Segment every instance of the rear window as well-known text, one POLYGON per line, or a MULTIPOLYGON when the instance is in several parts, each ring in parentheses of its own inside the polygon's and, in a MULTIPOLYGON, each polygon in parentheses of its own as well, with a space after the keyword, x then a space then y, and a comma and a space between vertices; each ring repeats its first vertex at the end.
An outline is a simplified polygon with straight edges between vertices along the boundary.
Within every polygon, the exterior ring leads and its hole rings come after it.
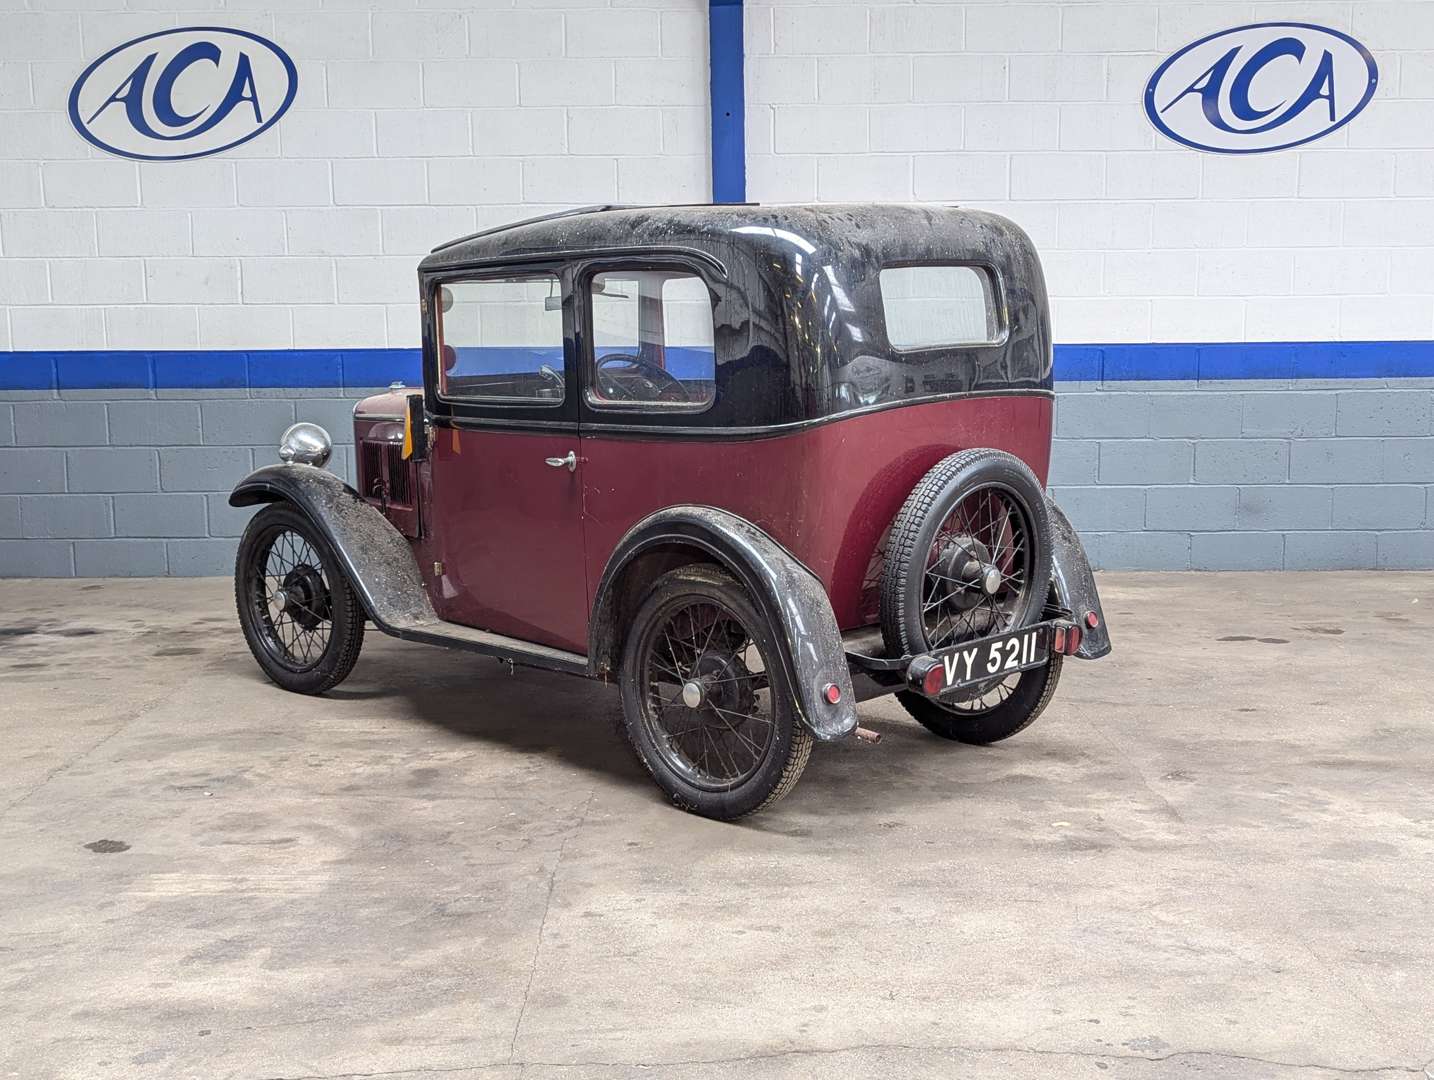
POLYGON ((888 341, 898 350, 915 350, 993 344, 1001 340, 1002 330, 991 274, 984 268, 964 265, 922 265, 881 269, 878 277, 888 341))

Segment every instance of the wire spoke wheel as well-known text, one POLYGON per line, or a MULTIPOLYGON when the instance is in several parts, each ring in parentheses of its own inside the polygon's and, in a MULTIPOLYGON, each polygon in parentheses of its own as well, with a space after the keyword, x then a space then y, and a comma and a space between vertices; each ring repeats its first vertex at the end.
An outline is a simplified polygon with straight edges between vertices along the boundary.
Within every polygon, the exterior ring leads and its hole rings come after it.
POLYGON ((1032 541, 1029 515, 1012 490, 991 484, 966 493, 943 518, 926 550, 920 610, 925 651, 934 651, 969 640, 990 636, 1014 629, 1026 608, 1029 589, 1032 541))
POLYGON ((684 597, 665 607, 649 634, 640 679, 644 688, 643 721, 665 763, 695 787, 711 791, 727 790, 746 782, 760 769, 771 748, 774 726, 765 657, 739 615, 717 600, 684 597))
POLYGON ((265 537, 256 553, 257 573, 252 577, 251 601, 264 644, 278 662, 295 671, 308 671, 326 654, 332 635, 332 598, 330 585, 320 557, 308 539, 292 529, 279 527, 265 537))
MULTIPOLYGON (((1052 569, 1046 496, 1037 478, 1022 461, 1003 451, 983 447, 954 453, 931 469, 912 492, 892 525, 882 585, 881 623, 888 654, 897 656, 939 652, 973 641, 1014 632, 1039 621, 1049 591, 1052 569)), ((937 734, 956 741, 985 744, 1011 736, 1035 720, 1053 694, 1062 664, 1059 655, 1044 666, 995 678, 931 699, 912 691, 898 692, 898 699, 917 720, 937 734)))
POLYGON ((624 633, 620 673, 625 732, 640 760, 660 787, 680 807, 713 819, 732 820, 763 810, 785 796, 795 786, 809 758, 814 737, 798 716, 775 629, 745 589, 727 573, 706 564, 673 568, 650 583, 624 633))
POLYGON ((242 538, 236 562, 236 599, 247 642, 265 674, 282 687, 301 693, 321 693, 346 678, 361 649, 364 614, 331 550, 303 516, 290 507, 275 504, 254 517, 242 538))

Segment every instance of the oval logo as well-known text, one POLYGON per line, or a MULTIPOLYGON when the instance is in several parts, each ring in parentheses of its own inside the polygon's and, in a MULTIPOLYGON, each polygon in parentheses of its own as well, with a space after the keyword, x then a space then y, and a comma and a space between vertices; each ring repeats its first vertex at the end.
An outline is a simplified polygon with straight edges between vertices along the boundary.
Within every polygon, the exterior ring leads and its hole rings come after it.
POLYGON ((291 58, 274 43, 247 31, 215 27, 196 27, 160 31, 115 47, 88 66, 75 82, 68 99, 71 122, 82 137, 106 152, 138 160, 179 160, 215 154, 251 140, 272 126, 292 104, 297 90, 297 72, 291 58))
POLYGON ((1268 152, 1300 145, 1325 136, 1351 121, 1367 104, 1377 88, 1378 70, 1372 55, 1358 42, 1339 31, 1304 23, 1263 23, 1226 30, 1191 43, 1168 58, 1152 75, 1145 90, 1145 109, 1152 124, 1165 136, 1197 150, 1232 154, 1268 152))

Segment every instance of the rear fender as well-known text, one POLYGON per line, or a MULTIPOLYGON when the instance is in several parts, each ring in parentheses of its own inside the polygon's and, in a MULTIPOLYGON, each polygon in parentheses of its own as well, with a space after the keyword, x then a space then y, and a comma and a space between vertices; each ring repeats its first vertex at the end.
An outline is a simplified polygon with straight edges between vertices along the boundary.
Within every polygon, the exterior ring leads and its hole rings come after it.
POLYGON ((237 485, 228 499, 231 506, 240 507, 283 501, 296 506, 324 536, 336 554, 368 617, 382 630, 396 634, 404 627, 436 618, 410 544, 386 518, 333 473, 309 464, 276 464, 257 469, 237 485))
POLYGON ((1073 655, 1080 659, 1097 659, 1111 652, 1110 638, 1090 564, 1078 535, 1061 509, 1047 496, 1053 557, 1051 599, 1056 606, 1069 612, 1082 631, 1081 643, 1073 655), (1096 613, 1097 625, 1092 628, 1086 620, 1089 612, 1096 613))
POLYGON ((619 624, 622 597, 617 596, 624 569, 645 553, 687 551, 704 561, 715 561, 736 578, 775 632, 780 660, 793 691, 798 718, 818 739, 831 740, 845 736, 857 727, 855 697, 841 636, 828 596, 816 576, 760 528, 735 514, 709 507, 685 504, 660 510, 637 523, 622 539, 609 559, 598 586, 590 628, 589 654, 595 674, 605 674, 616 667, 621 635, 627 628, 619 624), (839 687, 841 700, 834 706, 822 694, 829 683, 839 687))

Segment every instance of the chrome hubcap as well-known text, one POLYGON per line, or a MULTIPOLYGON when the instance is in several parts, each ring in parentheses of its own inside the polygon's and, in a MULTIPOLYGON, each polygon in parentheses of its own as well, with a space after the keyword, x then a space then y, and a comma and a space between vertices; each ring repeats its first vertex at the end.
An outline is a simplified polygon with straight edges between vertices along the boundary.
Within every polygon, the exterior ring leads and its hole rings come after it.
POLYGON ((988 565, 985 569, 981 580, 983 589, 987 595, 994 596, 1000 589, 1002 582, 1000 571, 994 566, 988 565))
POLYGON ((701 684, 695 681, 688 681, 683 684, 681 697, 684 705, 695 710, 702 705, 704 697, 703 688, 701 684))

